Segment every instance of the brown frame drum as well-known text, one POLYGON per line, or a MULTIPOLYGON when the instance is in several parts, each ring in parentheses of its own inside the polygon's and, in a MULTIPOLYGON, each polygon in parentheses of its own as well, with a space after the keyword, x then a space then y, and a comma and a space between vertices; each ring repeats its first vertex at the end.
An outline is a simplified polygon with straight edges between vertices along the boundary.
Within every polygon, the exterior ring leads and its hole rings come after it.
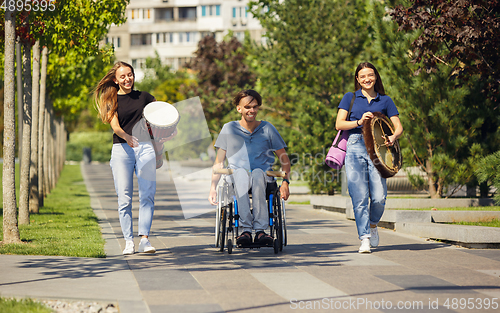
POLYGON ((384 137, 392 135, 394 131, 389 118, 380 112, 374 112, 374 117, 365 124, 362 129, 365 144, 368 154, 374 165, 380 173, 382 177, 387 178, 394 176, 401 168, 403 163, 401 149, 398 141, 396 140, 392 146, 388 147, 386 146, 384 137))

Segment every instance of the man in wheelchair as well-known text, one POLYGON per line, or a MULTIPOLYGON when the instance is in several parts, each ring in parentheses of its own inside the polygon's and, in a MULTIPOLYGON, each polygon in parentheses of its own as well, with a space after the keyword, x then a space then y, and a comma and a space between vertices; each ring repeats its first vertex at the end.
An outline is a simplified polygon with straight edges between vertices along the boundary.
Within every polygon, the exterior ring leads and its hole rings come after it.
MULTIPOLYGON (((291 167, 289 158, 285 150, 286 144, 275 127, 269 122, 257 120, 257 115, 262 103, 261 95, 253 90, 242 90, 234 97, 233 102, 241 116, 241 120, 225 123, 214 145, 218 150, 214 165, 214 169, 224 168, 224 162, 227 156, 229 168, 233 169, 232 180, 238 202, 239 224, 243 231, 236 239, 236 245, 244 247, 255 243, 265 247, 273 244, 273 238, 264 232, 269 226, 269 214, 266 204, 266 193, 267 183, 274 183, 274 178, 266 175, 266 171, 270 170, 275 161, 275 153, 278 158, 283 170, 286 174, 280 188, 281 198, 287 200, 289 196, 289 178, 291 167), (252 196, 252 211, 250 207, 250 202, 249 191, 252 196), (255 231, 255 237, 252 241, 252 231, 255 231)), ((209 198, 209 202, 213 205, 217 205, 217 186, 221 175, 213 173, 209 198)))

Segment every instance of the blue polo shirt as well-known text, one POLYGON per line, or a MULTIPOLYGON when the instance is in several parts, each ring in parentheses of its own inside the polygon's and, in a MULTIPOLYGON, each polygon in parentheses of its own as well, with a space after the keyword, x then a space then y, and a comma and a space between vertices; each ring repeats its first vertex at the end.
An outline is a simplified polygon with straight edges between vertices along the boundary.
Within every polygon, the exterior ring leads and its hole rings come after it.
MULTIPOLYGON (((400 115, 393 101, 389 96, 377 94, 377 97, 375 98, 369 103, 366 97, 362 93, 360 88, 354 93, 355 97, 349 121, 355 121, 361 119, 362 115, 366 112, 380 112, 390 118, 391 116, 400 115)), ((349 92, 344 95, 338 107, 339 109, 343 109, 349 112, 349 107, 353 96, 353 92, 349 92)), ((360 126, 350 130, 350 133, 361 133, 362 126, 360 126)))
POLYGON ((215 146, 226 151, 226 156, 228 160, 230 168, 243 168, 247 170, 251 170, 259 168, 266 172, 274 164, 275 158, 274 151, 279 150, 287 146, 275 127, 270 122, 262 121, 253 132, 248 131, 240 125, 239 121, 232 121, 224 125, 216 141, 215 146))

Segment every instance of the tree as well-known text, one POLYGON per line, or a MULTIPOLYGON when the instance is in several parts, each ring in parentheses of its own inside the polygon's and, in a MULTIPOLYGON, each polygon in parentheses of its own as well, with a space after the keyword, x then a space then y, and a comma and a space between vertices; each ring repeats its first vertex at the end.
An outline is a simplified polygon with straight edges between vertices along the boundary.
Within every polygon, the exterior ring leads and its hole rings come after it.
POLYGON ((497 103, 493 105, 498 107, 498 94, 500 86, 500 52, 498 48, 500 44, 500 0, 409 0, 410 6, 399 4, 391 14, 399 25, 399 30, 406 31, 421 30, 420 35, 412 42, 412 50, 414 63, 419 65, 417 73, 424 68, 428 73, 438 70, 439 64, 444 64, 452 69, 457 76, 463 80, 467 80, 477 74, 487 83, 484 87, 484 92, 489 94, 492 100, 497 103))
POLYGON ((39 132, 39 120, 40 86, 39 82, 40 74, 40 45, 38 40, 33 47, 33 59, 32 106, 32 115, 31 148, 30 163, 32 168, 30 171, 29 182, 30 186, 29 203, 29 213, 39 213, 39 183, 38 179, 39 175, 38 171, 39 153, 39 140, 38 136, 39 132))
MULTIPOLYGON (((72 73, 65 77, 58 77, 54 80, 64 81, 63 83, 50 89, 49 92, 55 101, 58 114, 65 113, 64 117, 75 120, 75 115, 81 112, 82 105, 73 105, 82 103, 81 99, 88 100, 89 87, 83 88, 81 86, 90 86, 94 83, 86 83, 86 80, 97 80, 95 73, 101 74, 104 68, 103 63, 110 64, 113 52, 109 46, 101 48, 99 42, 107 32, 109 27, 112 23, 119 24, 125 21, 124 11, 129 0, 103 0, 99 1, 87 0, 78 0, 74 1, 64 0, 50 2, 34 0, 30 2, 31 10, 27 9, 24 2, 16 1, 15 6, 22 4, 24 10, 19 16, 20 22, 17 32, 25 46, 25 71, 31 62, 31 56, 28 49, 39 39, 43 46, 48 46, 54 55, 58 56, 57 60, 61 62, 56 67, 59 73, 72 73), (44 3, 48 5, 46 10, 39 9, 44 3), (77 70, 85 66, 86 72, 77 70), (81 76, 82 73, 95 75, 81 76), (101 60, 101 64, 93 60, 101 60), (28 16, 30 20, 28 24, 27 20, 28 16), (74 100, 75 96, 78 100, 74 100)), ((35 181, 30 188, 25 182, 29 180, 30 161, 22 163, 21 176, 20 206, 24 223, 26 219, 26 201, 29 187, 34 197, 36 192, 35 181)), ((29 141, 31 133, 27 127, 23 127, 23 137, 25 141, 24 155, 31 155, 31 148, 36 149, 41 145, 33 143, 32 148, 29 141)), ((26 111, 31 105, 31 102, 25 111, 26 120, 31 127, 31 112, 26 111)), ((25 76, 24 84, 31 84, 31 76, 25 76)), ((34 126, 33 133, 47 128, 34 126)), ((33 211, 38 211, 37 202, 33 201, 33 211)), ((39 119, 43 119, 45 113, 40 109, 39 119)), ((45 138, 44 134, 38 133, 40 141, 45 138)), ((23 92, 27 96, 31 96, 31 87, 29 91, 23 92)), ((58 129, 56 137, 64 133, 58 129)), ((37 151, 33 151, 33 159, 37 155, 37 151)))
POLYGON ((309 1, 295 0, 281 1, 277 0, 253 1, 249 4, 251 13, 258 19, 265 30, 266 44, 255 49, 253 63, 258 69, 259 81, 257 85, 268 105, 281 120, 277 125, 287 141, 294 169, 301 168, 305 173, 303 179, 308 180, 312 193, 325 192, 332 195, 338 186, 338 173, 334 172, 324 164, 324 158, 335 136, 335 122, 337 107, 344 93, 353 90, 353 75, 357 61, 362 59, 367 55, 364 51, 370 29, 366 20, 365 1, 313 0, 309 1))
POLYGON ((182 69, 175 71, 172 70, 170 66, 162 64, 160 57, 157 52, 155 58, 149 57, 146 59, 145 70, 145 75, 143 79, 136 84, 138 89, 151 93, 159 101, 164 101, 172 104, 186 99, 186 95, 183 91, 196 83, 193 75, 182 69))
POLYGON ((20 236, 17 221, 17 213, 15 187, 15 94, 14 71, 15 41, 15 11, 6 10, 5 15, 5 28, 4 81, 4 126, 3 149, 3 176, 2 180, 3 184, 3 243, 13 243, 20 242, 20 236))
POLYGON ((484 115, 470 114, 475 111, 468 99, 470 92, 469 86, 459 84, 454 77, 454 70, 443 64, 435 64, 435 71, 424 71, 417 75, 413 74, 422 64, 413 62, 408 52, 412 44, 420 35, 420 30, 404 33, 397 31, 398 26, 390 17, 386 5, 393 6, 397 1, 389 1, 383 3, 372 1, 371 8, 373 15, 370 23, 375 28, 373 50, 387 92, 393 99, 398 107, 405 134, 401 141, 408 140, 404 152, 407 164, 416 164, 426 173, 427 181, 413 177, 415 183, 419 183, 428 190, 432 198, 438 198, 443 196, 450 184, 463 184, 472 179, 473 173, 469 159, 477 156, 481 149, 474 141, 484 120, 484 115))
POLYGON ((190 96, 199 96, 203 107, 208 126, 211 132, 218 133, 224 123, 228 121, 227 116, 235 110, 232 104, 232 99, 235 93, 242 89, 249 89, 253 87, 255 83, 256 77, 247 64, 245 60, 248 54, 243 48, 243 44, 230 34, 221 42, 217 42, 213 36, 207 36, 200 40, 195 56, 186 66, 195 72, 197 85, 192 85, 186 88, 186 93, 190 96))
POLYGON ((494 197, 497 204, 500 204, 500 192, 499 194, 500 186, 500 151, 498 151, 485 157, 481 159, 478 163, 478 167, 476 173, 480 182, 488 182, 493 185, 496 189, 495 195, 494 197))
MULTIPOLYGON (((22 148, 22 155, 18 157, 22 159, 20 173, 20 185, 19 208, 19 224, 29 224, 29 196, 30 188, 29 183, 31 163, 30 161, 31 155, 31 136, 32 114, 32 89, 31 66, 31 45, 29 41, 24 40, 22 41, 23 53, 22 63, 23 73, 23 112, 22 127, 23 131, 22 148)), ((24 22, 28 23, 27 18, 24 22)))

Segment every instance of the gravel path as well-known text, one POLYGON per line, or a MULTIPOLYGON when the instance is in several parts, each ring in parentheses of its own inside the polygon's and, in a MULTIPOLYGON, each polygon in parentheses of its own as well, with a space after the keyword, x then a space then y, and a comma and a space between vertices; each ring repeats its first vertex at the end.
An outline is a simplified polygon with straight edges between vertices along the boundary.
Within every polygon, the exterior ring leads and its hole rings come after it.
POLYGON ((40 302, 52 309, 57 313, 120 313, 116 303, 99 302, 79 301, 48 300, 41 300, 40 302))

